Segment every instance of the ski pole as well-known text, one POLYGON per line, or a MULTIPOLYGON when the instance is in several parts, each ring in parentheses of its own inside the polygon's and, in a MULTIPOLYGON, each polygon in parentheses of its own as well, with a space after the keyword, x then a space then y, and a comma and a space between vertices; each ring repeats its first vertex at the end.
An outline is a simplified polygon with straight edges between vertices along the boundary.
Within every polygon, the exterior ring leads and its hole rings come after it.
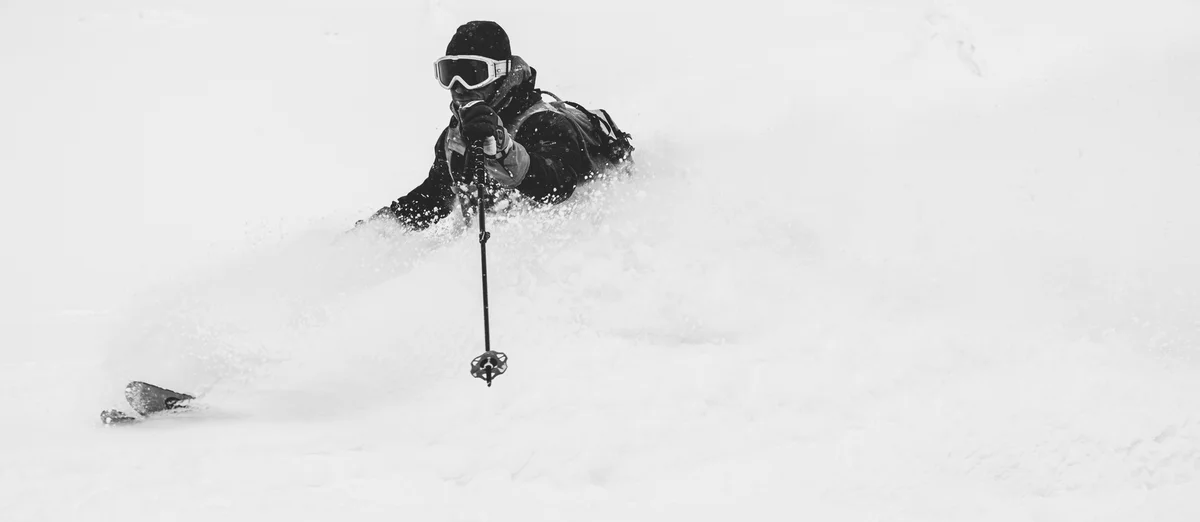
MULTIPOLYGON (((482 140, 467 145, 464 160, 464 171, 469 177, 474 179, 477 187, 477 213, 479 221, 479 237, 481 260, 483 313, 485 353, 474 358, 471 363, 471 376, 484 379, 490 388, 493 379, 504 373, 507 368, 507 357, 504 353, 492 351, 490 344, 490 330, 486 243, 490 236, 486 229, 485 216, 486 179, 485 158, 485 148, 482 140)), ((496 148, 493 141, 491 148, 496 148)))

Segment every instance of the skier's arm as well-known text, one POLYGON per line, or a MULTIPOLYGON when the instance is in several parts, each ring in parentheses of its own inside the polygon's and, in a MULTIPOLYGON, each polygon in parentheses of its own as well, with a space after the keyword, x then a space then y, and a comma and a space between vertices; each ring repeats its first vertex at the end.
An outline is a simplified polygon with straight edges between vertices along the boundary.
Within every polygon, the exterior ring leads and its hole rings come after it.
POLYGON ((434 147, 435 159, 425 180, 406 195, 397 199, 388 206, 379 210, 374 217, 389 217, 413 229, 424 229, 452 212, 450 202, 453 196, 449 168, 443 152, 446 135, 445 130, 434 147))

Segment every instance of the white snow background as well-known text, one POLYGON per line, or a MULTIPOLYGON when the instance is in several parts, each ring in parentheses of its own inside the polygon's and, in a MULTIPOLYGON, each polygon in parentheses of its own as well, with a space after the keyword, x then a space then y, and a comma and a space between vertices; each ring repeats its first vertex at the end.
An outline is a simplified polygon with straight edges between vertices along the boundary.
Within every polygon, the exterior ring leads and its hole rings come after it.
POLYGON ((0 2, 0 174, 3 180, 3 295, 0 337, 0 520, 591 520, 1200 521, 1200 13, 1190 0, 1129 2, 1035 1, 592 2, 178 1, 0 2), (483 350, 476 234, 407 234, 377 226, 345 235, 352 223, 414 187, 425 177, 449 101, 430 73, 456 26, 473 18, 498 20, 549 91, 611 113, 635 138, 638 171, 632 178, 587 187, 566 205, 493 223, 489 252, 493 345, 510 356, 510 370, 490 388, 468 376, 468 361, 483 350), (201 411, 128 427, 101 427, 99 410, 124 406, 120 388, 133 378, 203 395, 201 411))

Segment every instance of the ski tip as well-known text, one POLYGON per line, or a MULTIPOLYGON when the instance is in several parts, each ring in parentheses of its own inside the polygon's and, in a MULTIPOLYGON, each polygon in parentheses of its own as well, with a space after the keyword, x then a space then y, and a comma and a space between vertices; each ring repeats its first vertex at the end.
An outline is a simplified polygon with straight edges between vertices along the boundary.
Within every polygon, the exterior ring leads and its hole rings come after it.
POLYGON ((154 388, 157 386, 141 381, 130 381, 125 388, 128 391, 148 389, 154 388))
POLYGON ((142 381, 130 381, 125 388, 126 396, 148 393, 157 393, 175 396, 183 400, 188 400, 195 399, 195 396, 185 393, 179 392, 142 381))

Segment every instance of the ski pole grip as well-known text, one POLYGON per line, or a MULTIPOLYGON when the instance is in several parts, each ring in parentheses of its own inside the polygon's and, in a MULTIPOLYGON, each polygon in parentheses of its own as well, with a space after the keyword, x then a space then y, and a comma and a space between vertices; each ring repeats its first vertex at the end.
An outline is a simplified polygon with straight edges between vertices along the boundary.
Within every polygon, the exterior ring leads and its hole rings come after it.
POLYGON ((477 140, 466 144, 466 152, 464 156, 464 169, 468 177, 475 181, 480 191, 481 196, 483 193, 484 183, 486 180, 486 140, 477 140))

